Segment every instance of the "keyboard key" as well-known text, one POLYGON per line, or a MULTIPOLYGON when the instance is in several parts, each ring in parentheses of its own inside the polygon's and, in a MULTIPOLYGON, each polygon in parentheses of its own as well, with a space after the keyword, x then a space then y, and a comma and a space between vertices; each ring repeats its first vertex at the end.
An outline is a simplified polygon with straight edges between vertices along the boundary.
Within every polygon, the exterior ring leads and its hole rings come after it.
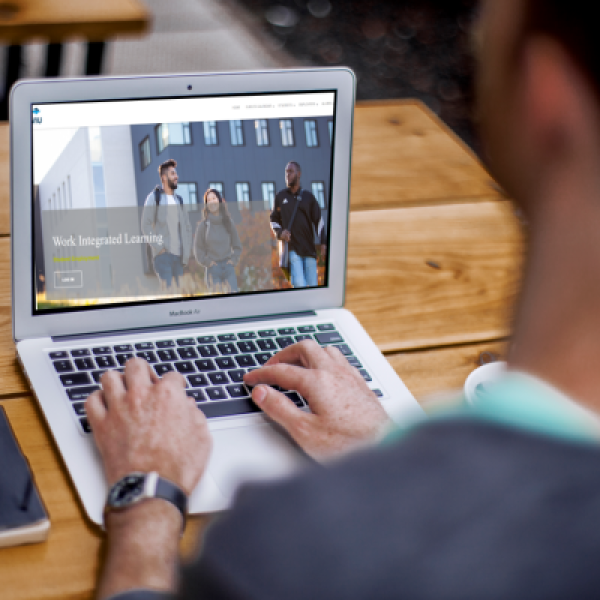
POLYGON ((93 354, 96 355, 103 355, 112 354, 112 348, 109 346, 105 346, 103 347, 97 347, 92 349, 93 354))
POLYGON ((217 371, 208 373, 208 377, 213 385, 223 385, 229 382, 228 375, 224 372, 217 371))
POLYGON ((291 337, 279 337, 277 338, 276 339, 277 343, 282 349, 295 343, 295 340, 291 337))
POLYGON ((375 389, 371 391, 378 397, 383 397, 384 394, 383 393, 380 389, 375 389))
POLYGON ((274 351, 278 350, 278 348, 274 340, 270 339, 265 339, 263 340, 258 340, 258 342, 257 343, 261 350, 266 351, 274 351))
POLYGON ((90 355, 90 353, 89 349, 77 349, 71 351, 71 356, 76 357, 81 357, 90 355))
POLYGON ((233 398, 249 397, 249 392, 243 384, 238 384, 234 385, 230 385, 226 387, 229 394, 233 398))
POLYGON ((80 373, 76 373, 64 375, 60 375, 60 379, 63 385, 67 387, 72 386, 78 386, 82 385, 91 384, 92 382, 87 372, 82 372, 80 373))
POLYGON ((66 390, 67 394, 72 401, 81 401, 86 400, 89 395, 93 392, 100 389, 100 386, 94 385, 82 387, 73 388, 69 388, 66 390))
POLYGON ((296 331, 294 327, 285 327, 287 328, 282 328, 278 329, 278 334, 281 336, 286 336, 295 335, 296 331))
POLYGON ((154 346, 153 342, 144 342, 140 343, 136 343, 135 346, 136 350, 141 350, 139 351, 148 350, 153 350, 154 346))
POLYGON ((78 416, 86 416, 85 406, 85 402, 73 402, 72 405, 75 412, 78 416))
POLYGON ((86 357, 84 358, 78 358, 74 360, 75 366, 80 370, 91 370, 96 368, 94 361, 91 357, 86 357))
POLYGON ((215 346, 211 345, 201 345, 197 348, 201 356, 206 358, 215 357, 219 355, 219 353, 215 346))
POLYGON ((196 342, 194 338, 184 338, 182 339, 178 339, 176 343, 180 346, 195 346, 196 342))
POLYGON ((194 347, 184 347, 176 349, 180 358, 185 360, 187 359, 191 359, 198 358, 198 355, 194 347))
POLYGON ((334 346, 339 349, 342 354, 346 356, 351 355, 352 355, 352 351, 348 345, 346 344, 339 344, 334 346))
POLYGON ((235 358, 239 366, 243 368, 255 367, 257 364, 252 355, 239 355, 235 357, 235 358))
POLYGON ((196 370, 193 363, 190 361, 185 361, 183 362, 178 362, 174 363, 174 367, 182 374, 195 373, 196 370))
POLYGON ((335 331, 335 326, 332 324, 318 324, 317 327, 319 331, 335 331))
POLYGON ((137 357, 141 358, 152 364, 158 362, 158 360, 154 352, 150 351, 141 351, 143 352, 138 352, 136 353, 137 357))
POLYGON ((315 334, 315 338, 319 344, 323 345, 327 344, 340 343, 345 341, 337 331, 331 331, 333 332, 319 333, 315 334))
POLYGON ((199 344, 209 344, 216 343, 217 339, 213 336, 201 336, 197 338, 198 345, 199 344))
POLYGON ((275 337, 277 336, 277 332, 273 329, 268 329, 270 330, 266 330, 258 331, 258 335, 263 338, 268 337, 275 337))
POLYGON ((100 380, 102 376, 106 371, 105 369, 101 370, 97 370, 92 372, 91 374, 93 378, 96 383, 100 383, 100 380))
POLYGON ((114 351, 118 353, 126 353, 134 351, 132 345, 128 344, 123 344, 125 345, 117 345, 113 346, 114 351))
POLYGON ((160 341, 156 342, 156 347, 161 349, 166 348, 171 348, 175 346, 176 345, 174 341, 172 340, 166 340, 164 341, 160 341))
POLYGON ((307 325, 309 326, 300 326, 297 328, 298 332, 299 333, 303 334, 308 333, 312 333, 316 331, 315 327, 311 325, 307 325))
POLYGON ((173 361, 178 360, 179 357, 173 349, 168 349, 166 350, 159 350, 157 353, 159 360, 163 361, 164 362, 169 362, 173 361))
POLYGON ((237 346, 240 352, 246 354, 251 353, 258 352, 258 349, 255 343, 251 341, 242 341, 244 342, 239 342, 238 341, 237 346))
POLYGON ((101 355, 96 357, 96 362, 99 369, 116 367, 116 362, 112 356, 101 355))
POLYGON ((174 371, 174 368, 172 364, 168 363, 162 363, 154 365, 154 369, 156 373, 159 377, 162 377, 165 373, 174 371))
POLYGON ((218 344, 217 346, 222 355, 234 355, 238 353, 237 347, 232 343, 227 343, 223 344, 218 344))
POLYGON ((225 388, 219 387, 210 387, 205 390, 206 394, 210 400, 222 400, 228 398, 227 394, 224 389, 225 388))
POLYGON ((220 369, 232 369, 236 367, 237 366, 233 359, 231 357, 227 356, 225 357, 221 357, 216 359, 215 361, 220 369))
POLYGON ((362 368, 362 363, 354 356, 348 356, 347 359, 350 365, 355 367, 358 368, 362 368))
POLYGON ((284 392, 284 395, 294 402, 295 406, 301 407, 305 405, 305 404, 300 395, 296 392, 292 391, 291 392, 287 391, 289 392, 284 392))
POLYGON ((198 404, 198 408, 203 411, 207 418, 221 417, 260 412, 259 407, 249 398, 242 398, 221 402, 214 402, 198 404))
POLYGON ((365 380, 365 381, 369 382, 373 380, 372 379, 368 372, 364 369, 360 369, 359 372, 365 380))
POLYGON ((49 355, 50 359, 54 360, 61 359, 66 359, 70 356, 69 355, 67 351, 53 351, 55 352, 50 352, 49 355))
POLYGON ((56 371, 60 373, 61 372, 67 372, 74 371, 74 368, 72 364, 69 360, 58 360, 53 362, 56 371))
POLYGON ((188 380, 192 388, 203 387, 209 385, 207 377, 203 374, 196 374, 188 376, 188 380))
POLYGON ((126 362, 130 359, 134 357, 133 353, 131 352, 126 352, 128 353, 117 354, 116 358, 117 358, 118 363, 122 366, 124 366, 126 362))
POLYGON ((212 360, 208 359, 202 359, 200 360, 196 360, 195 363, 198 370, 203 372, 212 371, 216 370, 217 368, 215 364, 212 360))
POLYGON ((91 427, 87 418, 87 417, 80 419, 80 424, 82 428, 85 433, 91 433, 92 431, 91 427))
POLYGON ((299 335, 295 336, 296 343, 307 339, 313 339, 313 336, 312 336, 308 334, 301 334, 303 335, 299 335))
POLYGON ((239 383, 243 382, 243 375, 245 374, 245 370, 243 369, 236 369, 238 370, 234 370, 228 371, 228 375, 231 381, 235 383, 239 383))
POLYGON ((206 398, 202 390, 198 389, 187 389, 186 392, 187 395, 194 398, 196 402, 202 402, 206 401, 206 398))
POLYGON ((253 355, 256 361, 257 361, 259 365, 263 365, 271 358, 272 354, 270 353, 261 353, 253 355))
POLYGON ((221 342, 227 342, 236 341, 237 339, 237 335, 235 334, 221 334, 223 335, 218 335, 218 340, 221 342))
POLYGON ((245 340, 254 339, 258 336, 255 332, 246 332, 238 334, 238 338, 241 340, 245 340))

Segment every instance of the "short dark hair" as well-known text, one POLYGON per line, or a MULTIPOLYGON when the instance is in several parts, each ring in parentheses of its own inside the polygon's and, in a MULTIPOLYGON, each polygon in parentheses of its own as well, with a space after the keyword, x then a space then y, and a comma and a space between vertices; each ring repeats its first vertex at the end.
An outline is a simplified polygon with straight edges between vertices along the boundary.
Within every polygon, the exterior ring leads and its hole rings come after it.
POLYGON ((560 43, 587 77, 600 95, 600 44, 597 31, 597 20, 595 16, 594 3, 587 0, 527 0, 524 5, 525 9, 523 28, 523 34, 539 33, 548 35, 560 43))
POLYGON ((299 172, 303 172, 302 171, 301 167, 299 163, 295 161, 289 161, 288 164, 292 164, 295 165, 295 166, 299 172))
POLYGON ((176 160, 172 159, 168 159, 159 165, 158 169, 159 175, 162 179, 162 177, 170 167, 176 168, 177 164, 176 160))

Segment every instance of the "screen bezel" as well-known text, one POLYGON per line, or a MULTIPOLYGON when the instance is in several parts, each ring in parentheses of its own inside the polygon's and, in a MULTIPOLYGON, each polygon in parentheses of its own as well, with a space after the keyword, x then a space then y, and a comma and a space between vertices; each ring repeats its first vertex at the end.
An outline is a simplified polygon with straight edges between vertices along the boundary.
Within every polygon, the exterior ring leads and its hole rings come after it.
POLYGON ((10 136, 11 158, 11 211, 13 336, 15 340, 36 337, 86 334, 169 325, 177 326, 230 319, 236 319, 343 306, 345 284, 349 205, 350 167, 355 80, 351 70, 334 68, 219 74, 165 75, 141 77, 95 78, 64 80, 29 80, 17 83, 11 93, 10 136), (303 290, 263 292, 210 298, 161 301, 155 304, 113 305, 81 311, 52 312, 48 314, 33 314, 34 276, 32 250, 32 230, 31 105, 40 103, 153 98, 186 97, 226 94, 248 94, 336 90, 334 136, 333 177, 331 181, 328 286, 303 290))

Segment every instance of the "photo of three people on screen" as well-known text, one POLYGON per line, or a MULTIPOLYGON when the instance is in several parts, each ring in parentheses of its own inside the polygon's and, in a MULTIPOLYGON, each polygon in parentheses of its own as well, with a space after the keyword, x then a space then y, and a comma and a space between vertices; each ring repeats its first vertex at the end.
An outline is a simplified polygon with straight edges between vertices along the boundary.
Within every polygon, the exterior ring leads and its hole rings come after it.
MULTIPOLYGON (((244 247, 236 226, 221 192, 214 188, 208 188, 204 194, 201 215, 194 232, 182 197, 176 193, 179 179, 176 159, 167 159, 158 168, 160 183, 147 196, 141 216, 141 231, 145 235, 161 241, 150 243, 153 268, 164 293, 177 293, 181 291, 181 279, 192 258, 204 271, 204 283, 209 294, 240 292, 237 269, 244 247)), ((319 285, 318 260, 325 261, 327 246, 325 226, 318 201, 311 192, 301 187, 301 164, 291 160, 285 167, 285 188, 276 194, 270 216, 270 230, 279 243, 279 253, 285 253, 284 265, 280 260, 278 273, 273 272, 273 277, 284 275, 293 288, 312 287, 319 285), (318 258, 317 245, 321 254, 318 258)))

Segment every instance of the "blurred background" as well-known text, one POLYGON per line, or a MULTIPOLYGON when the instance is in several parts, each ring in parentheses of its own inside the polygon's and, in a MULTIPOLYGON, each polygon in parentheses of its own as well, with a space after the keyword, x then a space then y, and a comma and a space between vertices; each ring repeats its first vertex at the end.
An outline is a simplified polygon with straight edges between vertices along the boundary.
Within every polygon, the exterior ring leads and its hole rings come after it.
MULTIPOLYGON (((145 35, 107 39, 102 57, 101 74, 121 74, 239 70, 317 65, 350 67, 357 73, 357 100, 372 100, 396 98, 419 98, 477 152, 479 148, 473 120, 473 60, 470 31, 476 15, 477 0, 139 0, 149 11, 150 19, 145 35)), ((44 76, 47 46, 43 40, 33 40, 22 45, 19 74, 22 78, 44 76)), ((58 76, 80 76, 85 72, 86 48, 85 39, 65 39, 58 76)), ((5 87, 8 50, 4 45, 0 50, 0 85, 5 87)))

